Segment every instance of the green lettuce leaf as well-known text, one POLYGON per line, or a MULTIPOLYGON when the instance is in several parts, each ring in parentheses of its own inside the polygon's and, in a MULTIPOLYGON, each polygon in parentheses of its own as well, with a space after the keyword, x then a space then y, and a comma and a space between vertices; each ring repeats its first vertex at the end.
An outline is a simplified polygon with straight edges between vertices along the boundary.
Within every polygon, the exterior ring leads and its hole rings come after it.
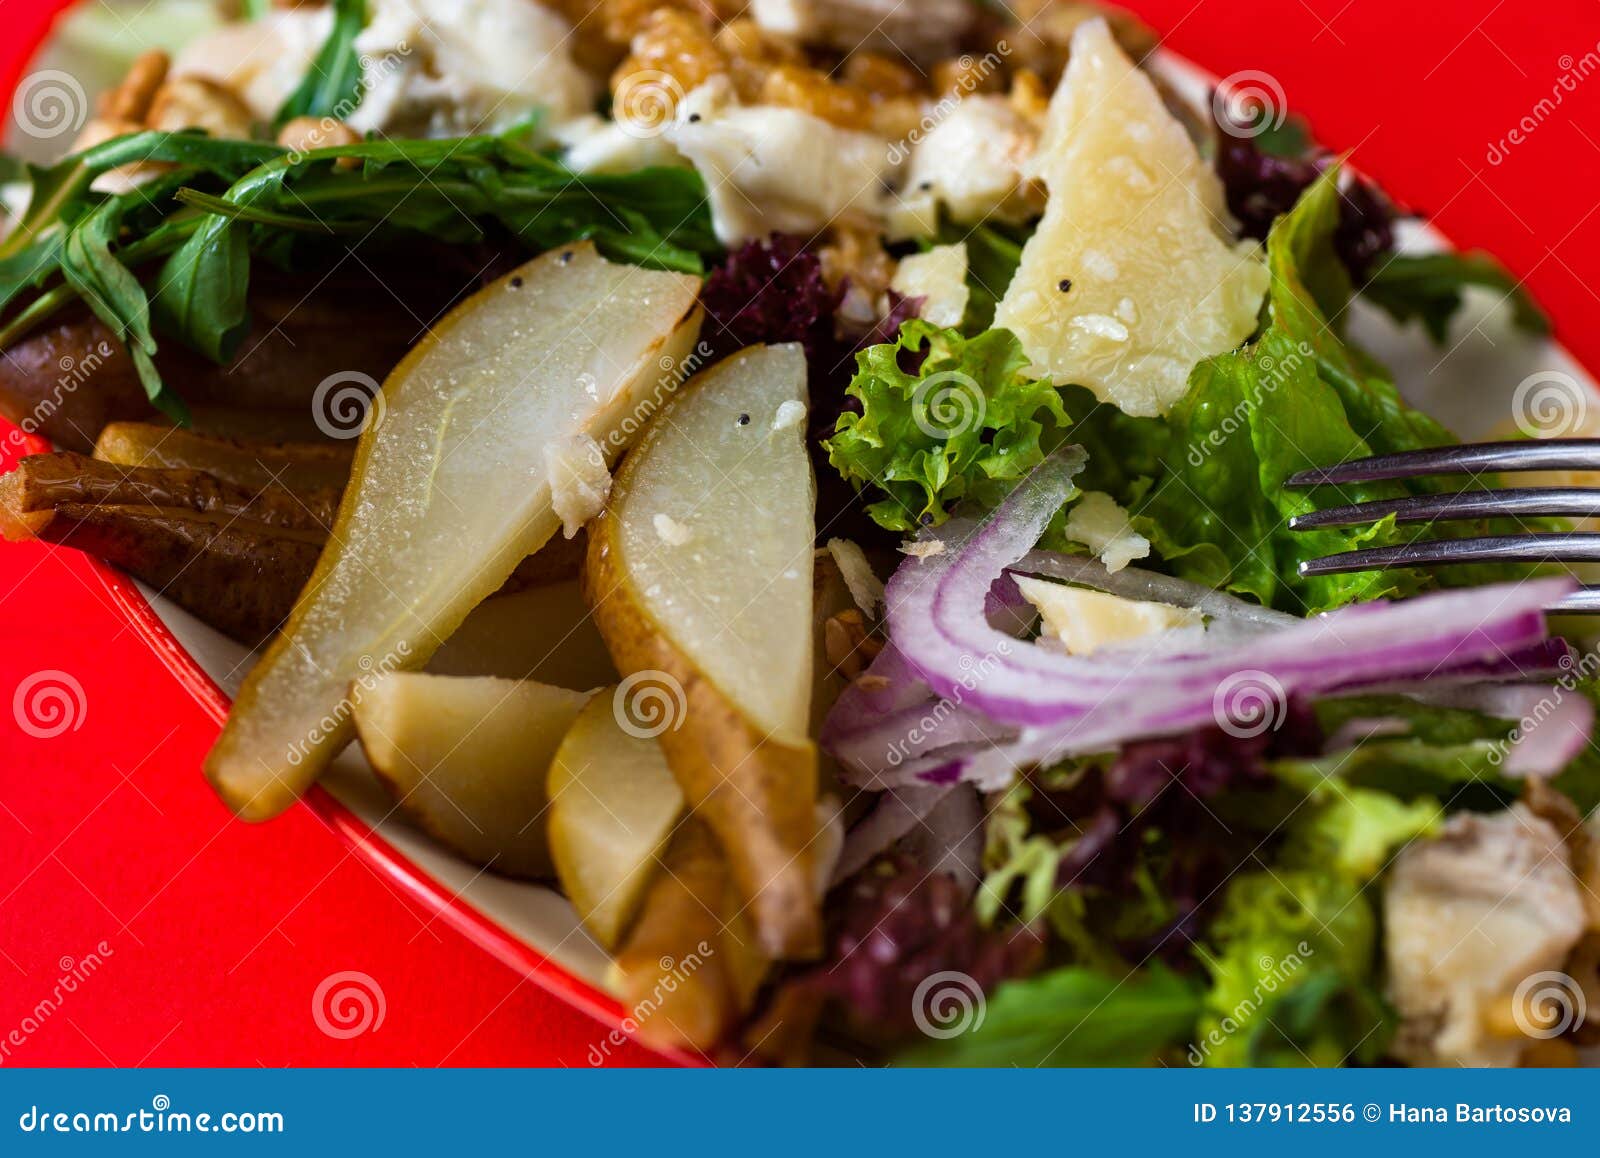
POLYGON ((1462 303, 1464 290, 1471 285, 1491 290, 1511 306, 1513 325, 1525 332, 1541 336, 1549 332, 1550 322, 1514 276, 1489 254, 1476 251, 1394 256, 1383 261, 1360 291, 1402 324, 1418 318, 1434 342, 1445 343, 1451 321, 1462 303))
POLYGON ((905 532, 946 521, 954 504, 966 500, 985 508, 994 505, 1051 450, 1062 442, 1069 420, 1057 390, 1024 374, 1027 361, 1016 338, 1006 330, 989 330, 973 338, 914 319, 903 326, 898 341, 870 347, 857 355, 857 370, 846 393, 860 402, 862 413, 841 415, 834 434, 823 443, 831 464, 858 489, 871 485, 887 496, 867 506, 868 513, 883 527, 905 532), (919 357, 922 364, 913 372, 903 367, 919 357))
POLYGON ((920 1046, 896 1059, 906 1065, 972 1067, 999 1066, 1127 1066, 1149 1064, 1161 1053, 1185 1042, 1200 1010, 1201 996, 1192 983, 1160 965, 1126 976, 1079 967, 1060 968, 1029 979, 1005 982, 989 997, 973 1028, 957 1037, 920 1046))
POLYGON ((1377 913, 1366 887, 1408 841, 1433 832, 1444 814, 1436 802, 1424 798, 1407 804, 1382 792, 1349 788, 1304 806, 1293 821, 1275 867, 1238 876, 1229 885, 1201 956, 1212 979, 1190 1061, 1213 1066, 1264 1065, 1327 1066, 1376 1061, 1386 1047, 1393 1021, 1375 988, 1377 913))
POLYGON ((1370 501, 1460 485, 1451 482, 1379 483, 1290 491, 1283 484, 1297 471, 1374 454, 1404 451, 1456 441, 1444 426, 1405 403, 1386 371, 1338 333, 1354 288, 1332 245, 1339 218, 1337 170, 1330 170, 1271 229, 1266 248, 1271 280, 1264 328, 1249 347, 1201 361, 1192 374, 1188 393, 1163 420, 1112 419, 1072 403, 1078 419, 1073 435, 1091 454, 1081 486, 1108 491, 1135 514, 1135 524, 1171 572, 1296 614, 1309 614, 1357 601, 1410 595, 1437 585, 1476 584, 1520 577, 1529 571, 1521 566, 1472 566, 1427 573, 1411 569, 1302 578, 1298 565, 1311 558, 1368 547, 1398 545, 1422 536, 1489 534, 1501 528, 1485 521, 1403 530, 1388 520, 1372 525, 1289 532, 1288 518, 1327 506, 1370 501))
MULTIPOLYGON (((1366 696, 1330 698, 1314 705, 1320 728, 1328 735, 1354 719, 1380 719, 1404 722, 1406 733, 1367 740, 1348 749, 1318 757, 1275 760, 1269 767, 1283 782, 1311 795, 1343 786, 1377 789, 1406 801, 1429 795, 1445 801, 1449 808, 1491 811, 1506 807, 1519 796, 1524 785, 1504 774, 1504 760, 1516 721, 1501 720, 1478 712, 1424 704, 1404 696, 1366 696)), ((1600 806, 1600 751, 1590 744, 1550 783, 1586 815, 1600 806)), ((1595 680, 1566 676, 1553 688, 1552 694, 1583 696, 1600 705, 1600 685, 1595 680)))
POLYGON ((1023 246, 1032 231, 1032 226, 1011 226, 996 222, 984 222, 975 226, 957 225, 944 219, 932 244, 944 245, 963 243, 967 252, 967 270, 966 283, 969 291, 968 306, 960 327, 964 333, 980 334, 992 325, 996 306, 1008 287, 1020 263, 1023 246))

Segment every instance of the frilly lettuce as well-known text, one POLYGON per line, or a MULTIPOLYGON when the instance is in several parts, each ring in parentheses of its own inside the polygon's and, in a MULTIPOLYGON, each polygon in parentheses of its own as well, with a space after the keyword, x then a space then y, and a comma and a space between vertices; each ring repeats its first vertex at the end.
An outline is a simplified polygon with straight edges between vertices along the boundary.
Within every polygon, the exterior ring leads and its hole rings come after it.
POLYGON ((846 393, 860 404, 861 413, 844 413, 824 447, 833 466, 858 489, 871 484, 887 496, 867 507, 868 513, 883 527, 905 532, 946 521, 954 504, 965 499, 985 507, 993 505, 1062 441, 1069 420, 1057 390, 1024 374, 1027 361, 1016 338, 1005 330, 990 330, 971 338, 917 319, 903 325, 898 342, 875 345, 857 354, 857 371, 846 393))
POLYGON ((1228 886, 1221 911, 1210 929, 1210 948, 1200 953, 1213 979, 1196 1034, 1196 1062, 1211 1065, 1340 1065, 1352 1060, 1371 1062, 1382 1056, 1392 1021, 1375 989, 1377 916, 1366 888, 1404 843, 1432 832, 1443 816, 1438 803, 1424 798, 1407 804, 1381 792, 1348 788, 1323 804, 1309 803, 1294 823, 1275 868, 1239 875, 1228 886))

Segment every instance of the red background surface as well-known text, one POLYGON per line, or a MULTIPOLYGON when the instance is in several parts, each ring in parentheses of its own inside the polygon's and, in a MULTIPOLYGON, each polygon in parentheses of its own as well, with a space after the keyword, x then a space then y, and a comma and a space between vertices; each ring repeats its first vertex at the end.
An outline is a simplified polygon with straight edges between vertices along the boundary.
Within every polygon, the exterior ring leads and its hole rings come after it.
MULTIPOLYGON (((582 1065, 605 1031, 494 961, 403 897, 304 808, 264 828, 233 821, 205 787, 197 770, 216 728, 125 626, 79 558, 32 546, 0 544, 0 705, 40 669, 66 671, 84 688, 80 727, 48 740, 26 735, 0 710, 0 1051, 0 1065, 582 1065), (345 1041, 323 1034, 312 1017, 312 995, 323 978, 346 969, 370 974, 383 989, 386 1011, 381 1027, 345 1041), (103 940, 110 949, 101 968, 18 1046, 4 1040, 54 988, 64 959, 79 962, 103 940)), ((1171 46, 1222 76, 1250 68, 1270 73, 1326 144, 1353 151, 1355 162, 1462 244, 1492 249, 1554 315, 1559 335, 1590 367, 1600 367, 1600 118, 1600 69, 1579 80, 1585 53, 1600 52, 1600 1, 1412 0, 1143 0, 1129 5, 1167 35, 1171 46), (1528 115, 1541 123, 1499 163, 1490 164, 1491 147, 1528 115), (1575 83, 1553 110, 1533 111, 1565 74, 1575 83)), ((9 92, 58 4, 47 0, 0 0, 0 92, 9 92)), ((630 1047, 610 1051, 611 1063, 649 1063, 652 1055, 630 1047)))

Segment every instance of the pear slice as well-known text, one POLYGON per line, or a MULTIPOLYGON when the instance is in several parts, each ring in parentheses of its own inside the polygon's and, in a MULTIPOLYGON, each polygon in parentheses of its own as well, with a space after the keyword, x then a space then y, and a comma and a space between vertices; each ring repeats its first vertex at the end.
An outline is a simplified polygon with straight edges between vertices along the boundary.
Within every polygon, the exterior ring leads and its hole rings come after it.
POLYGON ((745 349, 697 376, 657 416, 618 472, 607 509, 590 524, 586 587, 599 629, 625 679, 618 694, 632 726, 658 738, 690 803, 722 843, 733 879, 748 903, 761 946, 772 957, 808 956, 821 948, 820 914, 811 882, 816 830, 817 754, 808 734, 813 662, 814 481, 805 442, 806 365, 800 347, 789 345, 745 349))
POLYGON ((520 561, 548 541, 561 523, 552 489, 552 466, 570 466, 575 445, 587 446, 598 467, 616 455, 691 347, 698 331, 697 278, 607 262, 585 243, 547 253, 475 294, 449 314, 392 372, 362 434, 330 541, 281 634, 244 683, 231 717, 206 762, 206 772, 223 799, 246 820, 271 818, 298 798, 351 736, 349 693, 379 672, 420 667, 478 603, 502 585, 520 561))
POLYGON ((657 741, 625 731, 617 719, 613 687, 598 693, 578 715, 550 762, 547 790, 549 799, 548 840, 557 878, 588 929, 605 949, 615 950, 659 863, 659 856, 684 810, 684 796, 657 741))
POLYGON ((1082 23, 1073 34, 1068 66, 1052 100, 1030 175, 1042 178, 1049 190, 1044 216, 1023 250, 1019 268, 996 311, 994 324, 1017 334, 1034 372, 1058 384, 1079 383, 1134 416, 1158 416, 1184 395, 1195 363, 1240 345, 1253 331, 1269 277, 1257 243, 1231 240, 1221 184, 1150 80, 1116 43, 1104 19, 1082 23))
POLYGON ((652 876, 635 923, 612 962, 607 982, 634 1014, 640 1038, 657 1047, 709 1050, 724 1042, 750 1010, 771 964, 758 946, 722 847, 705 824, 691 816, 680 825, 665 853, 662 870, 652 876))
POLYGON ((616 683, 618 676, 605 645, 594 624, 577 579, 569 579, 485 599, 430 659, 426 670, 434 674, 457 676, 496 676, 512 679, 533 680, 568 688, 593 688, 616 683))
POLYGON ((553 873, 546 837, 546 782, 549 767, 563 738, 592 695, 539 683, 490 677, 468 678, 398 672, 376 678, 355 703, 354 725, 371 768, 395 796, 402 810, 422 829, 465 858, 508 877, 543 878, 553 873))

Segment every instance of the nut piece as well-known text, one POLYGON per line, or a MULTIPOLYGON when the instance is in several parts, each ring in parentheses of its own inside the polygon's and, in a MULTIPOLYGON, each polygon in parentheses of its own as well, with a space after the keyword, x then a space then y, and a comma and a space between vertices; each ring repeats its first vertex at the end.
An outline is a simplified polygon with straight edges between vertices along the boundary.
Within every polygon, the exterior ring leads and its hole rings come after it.
POLYGON ((859 610, 849 609, 828 618, 824 623, 824 652, 830 667, 848 680, 856 681, 862 677, 865 669, 882 649, 882 641, 868 632, 863 616, 859 610))
POLYGON ((670 8, 660 8, 653 12, 631 42, 629 56, 611 77, 611 88, 620 96, 625 93, 629 78, 639 73, 657 74, 646 79, 658 82, 662 73, 678 85, 683 94, 693 90, 712 76, 729 72, 729 61, 717 45, 710 29, 695 15, 670 8))
MULTIPOLYGON (((100 174, 95 180, 92 187, 95 191, 114 195, 128 192, 144 182, 171 170, 175 166, 155 161, 141 161, 120 166, 100 174)), ((87 120, 74 142, 72 152, 80 152, 118 137, 142 131, 145 127, 141 122, 97 116, 87 120)))
POLYGON ((165 79, 170 63, 168 55, 160 50, 150 50, 135 59, 128 72, 118 86, 102 95, 98 112, 101 119, 144 122, 156 94, 165 79))
POLYGON ((150 105, 146 121, 148 128, 167 131, 201 128, 216 138, 247 139, 252 135, 252 114, 245 102, 229 88, 215 81, 196 75, 176 77, 161 86, 150 105))
MULTIPOLYGON (((320 118, 308 116, 298 116, 284 124, 277 137, 277 144, 294 152, 301 153, 317 149, 341 146, 359 143, 362 138, 356 131, 343 122, 331 117, 320 118)), ((348 161, 351 165, 356 164, 355 158, 341 158, 337 164, 344 167, 348 161)))

